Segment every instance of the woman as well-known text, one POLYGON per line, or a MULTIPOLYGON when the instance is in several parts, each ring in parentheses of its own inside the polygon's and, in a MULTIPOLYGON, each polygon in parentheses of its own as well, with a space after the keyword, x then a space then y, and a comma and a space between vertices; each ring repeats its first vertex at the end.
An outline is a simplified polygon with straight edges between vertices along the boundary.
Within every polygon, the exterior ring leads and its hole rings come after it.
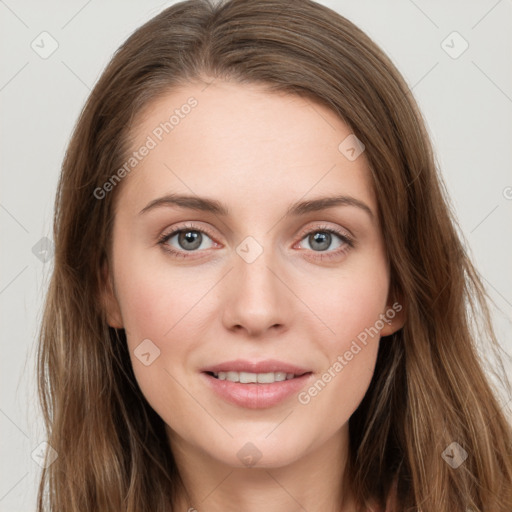
POLYGON ((57 196, 54 231, 55 264, 42 327, 39 358, 40 391, 50 444, 59 456, 41 475, 39 510, 48 484, 50 511, 266 510, 421 511, 476 510, 508 511, 512 509, 512 432, 478 358, 477 339, 497 351, 482 284, 460 241, 436 167, 422 117, 402 77, 381 50, 351 22, 313 1, 296 1, 292 8, 276 0, 210 2, 191 0, 173 5, 138 29, 117 52, 94 89, 80 117, 65 157, 57 196))

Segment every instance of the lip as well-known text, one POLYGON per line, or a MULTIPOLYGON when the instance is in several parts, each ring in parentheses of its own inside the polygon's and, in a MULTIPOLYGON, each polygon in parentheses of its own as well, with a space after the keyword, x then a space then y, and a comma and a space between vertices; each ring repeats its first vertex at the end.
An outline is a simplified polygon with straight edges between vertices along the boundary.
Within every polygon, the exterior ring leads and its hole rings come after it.
POLYGON ((251 362, 243 360, 236 360, 215 365, 203 369, 200 374, 205 383, 215 394, 231 404, 250 409, 263 409, 275 406, 297 394, 306 386, 313 376, 313 371, 276 360, 269 360, 257 362, 251 362), (222 371, 231 371, 256 373, 284 372, 299 375, 293 379, 271 383, 251 383, 243 384, 215 378, 211 373, 217 373, 222 371))
POLYGON ((313 370, 304 368, 281 361, 272 359, 257 362, 239 359, 236 360, 228 361, 201 369, 202 372, 210 372, 215 373, 231 371, 255 373, 264 373, 277 372, 292 373, 296 375, 300 375, 311 372, 313 370))

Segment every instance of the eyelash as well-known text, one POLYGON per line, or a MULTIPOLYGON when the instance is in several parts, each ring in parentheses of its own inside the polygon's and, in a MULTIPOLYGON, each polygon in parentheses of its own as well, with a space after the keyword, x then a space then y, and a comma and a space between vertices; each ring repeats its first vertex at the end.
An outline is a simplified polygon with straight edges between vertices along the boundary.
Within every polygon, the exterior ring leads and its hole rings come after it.
MULTIPOLYGON (((318 253, 319 256, 314 258, 321 260, 336 258, 347 252, 354 247, 355 243, 353 239, 345 233, 326 226, 317 226, 315 228, 305 232, 300 235, 299 242, 309 235, 317 232, 333 234, 339 237, 340 239, 345 245, 334 251, 329 252, 313 251, 318 253)), ((162 246, 165 251, 177 257, 185 258, 189 258, 192 256, 188 256, 186 251, 178 251, 166 243, 177 234, 184 231, 196 231, 208 235, 211 239, 215 239, 207 229, 201 228, 193 224, 188 224, 186 225, 180 226, 169 233, 165 233, 160 236, 157 243, 162 246)), ((200 252, 202 251, 190 251, 190 253, 200 252)))

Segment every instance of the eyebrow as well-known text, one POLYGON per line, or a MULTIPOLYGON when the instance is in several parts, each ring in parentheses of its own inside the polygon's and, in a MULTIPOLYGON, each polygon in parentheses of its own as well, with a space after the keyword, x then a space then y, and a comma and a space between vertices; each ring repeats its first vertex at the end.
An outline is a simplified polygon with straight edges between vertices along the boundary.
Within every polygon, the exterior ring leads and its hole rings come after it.
MULTIPOLYGON (((218 201, 213 199, 179 194, 169 194, 152 201, 139 212, 140 215, 160 207, 170 207, 174 206, 199 211, 207 212, 221 216, 228 216, 229 212, 228 208, 218 201)), ((294 217, 339 206, 350 206, 358 208, 366 212, 373 221, 374 214, 368 205, 352 196, 338 195, 339 196, 322 197, 310 200, 293 203, 286 211, 285 217, 294 217)))

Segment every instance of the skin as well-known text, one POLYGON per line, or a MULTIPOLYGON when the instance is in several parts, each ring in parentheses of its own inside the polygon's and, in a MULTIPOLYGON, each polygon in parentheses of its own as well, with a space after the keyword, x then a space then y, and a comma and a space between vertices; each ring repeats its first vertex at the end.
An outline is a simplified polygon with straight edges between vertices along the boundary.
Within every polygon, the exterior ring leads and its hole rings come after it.
MULTIPOLYGON (((190 497, 180 496, 177 510, 220 511, 232 510, 281 512, 293 510, 326 511, 353 510, 352 496, 341 496, 340 489, 348 448, 348 420, 362 400, 373 375, 379 344, 378 334, 305 406, 294 396, 268 409, 248 409, 225 402, 205 386, 199 370, 207 365, 239 358, 251 360, 280 359, 312 370, 309 387, 350 348, 352 341, 391 307, 389 268, 377 212, 377 203, 364 153, 351 162, 337 148, 352 131, 331 110, 296 95, 264 92, 263 87, 215 80, 212 85, 194 84, 173 91, 153 102, 140 118, 134 133, 134 150, 142 145, 155 128, 192 95, 199 103, 118 186, 111 259, 104 299, 110 326, 125 329, 136 379, 145 397, 166 424, 169 442, 190 497), (173 192, 217 199, 229 209, 229 216, 166 205, 139 214, 152 201, 173 192), (354 197, 371 208, 373 218, 360 208, 344 205, 289 218, 283 216, 293 202, 340 194, 354 197), (189 258, 173 257, 157 239, 181 226, 185 221, 207 231, 199 248, 187 252, 176 235, 166 243, 189 258), (335 236, 321 249, 310 236, 327 227, 353 236, 354 248, 335 236), (251 264, 241 257, 235 249, 250 235, 264 250, 251 264), (133 352, 147 338, 159 348, 161 354, 146 367, 133 352), (250 441, 262 455, 253 467, 245 466, 236 453, 250 441), (339 255, 325 260, 326 253, 339 255)), ((388 335, 403 326, 403 312, 384 325, 379 335, 388 335)))

